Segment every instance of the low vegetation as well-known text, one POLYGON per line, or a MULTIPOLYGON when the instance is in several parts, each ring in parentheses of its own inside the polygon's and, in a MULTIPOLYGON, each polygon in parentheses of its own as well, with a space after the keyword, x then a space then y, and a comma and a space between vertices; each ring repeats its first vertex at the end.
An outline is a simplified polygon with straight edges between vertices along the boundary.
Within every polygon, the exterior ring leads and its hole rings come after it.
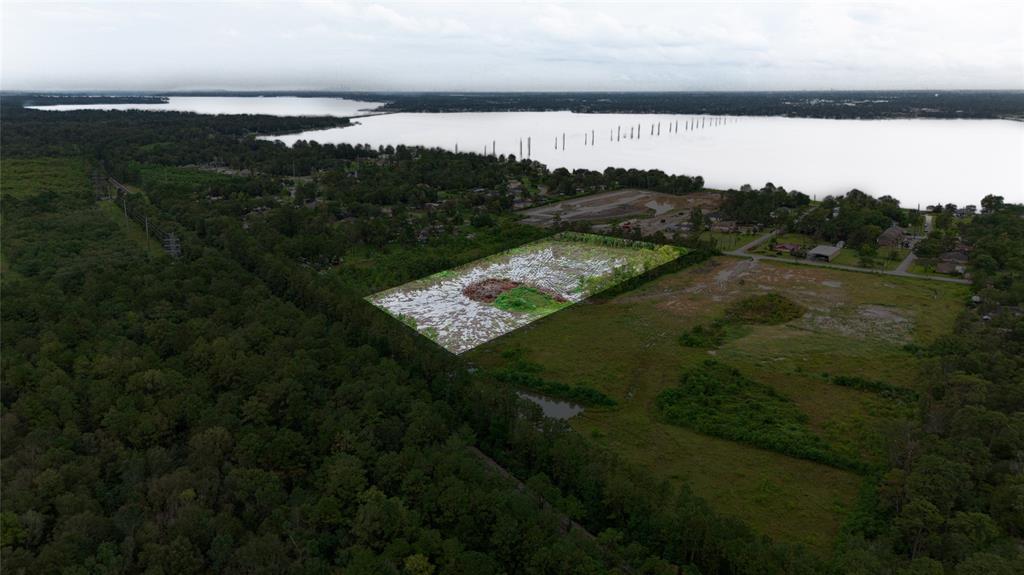
POLYGON ((574 386, 546 379, 541 376, 542 369, 540 365, 522 359, 521 354, 513 353, 506 355, 512 360, 508 366, 493 373, 496 378, 517 388, 528 390, 553 398, 561 399, 587 406, 596 407, 610 407, 616 405, 616 401, 603 393, 592 388, 579 386, 574 386))
POLYGON ((881 381, 855 376, 846 376, 842 375, 830 378, 831 382, 837 385, 854 389, 873 392, 885 397, 907 402, 913 402, 919 399, 918 393, 914 390, 892 385, 881 381))

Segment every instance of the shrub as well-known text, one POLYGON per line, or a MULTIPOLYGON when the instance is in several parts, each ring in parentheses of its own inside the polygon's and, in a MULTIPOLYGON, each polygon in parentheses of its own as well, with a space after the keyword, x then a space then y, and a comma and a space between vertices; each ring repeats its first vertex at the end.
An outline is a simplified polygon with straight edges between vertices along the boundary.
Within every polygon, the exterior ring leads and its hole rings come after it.
POLYGON ((875 393, 887 398, 908 402, 915 402, 918 398, 918 394, 913 390, 896 386, 883 382, 875 380, 870 380, 855 376, 837 376, 830 380, 837 385, 875 393))
POLYGON ((835 452, 819 437, 807 428, 807 417, 789 400, 778 394, 770 387, 750 380, 734 368, 709 359, 699 366, 684 373, 678 386, 664 391, 656 399, 656 407, 667 422, 710 435, 724 438, 779 452, 788 455, 853 470, 865 470, 864 464, 835 452))
POLYGON ((718 320, 706 325, 701 324, 685 332, 680 336, 679 340, 681 344, 687 347, 698 348, 716 348, 724 343, 726 336, 726 327, 724 321, 718 320))
POLYGON ((770 293, 748 297, 732 304, 726 309, 726 319, 742 323, 775 325, 787 322, 802 316, 804 312, 803 308, 784 296, 774 293, 770 293))

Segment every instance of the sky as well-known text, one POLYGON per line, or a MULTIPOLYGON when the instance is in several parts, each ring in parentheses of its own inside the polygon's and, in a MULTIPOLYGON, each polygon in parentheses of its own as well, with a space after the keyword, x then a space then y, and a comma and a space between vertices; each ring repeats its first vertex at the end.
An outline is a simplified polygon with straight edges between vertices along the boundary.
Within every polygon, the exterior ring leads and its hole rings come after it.
POLYGON ((546 91, 904 89, 1024 89, 1024 2, 545 2, 342 2, 206 1, 67 2, 0 0, 0 90, 179 90, 202 89, 271 90, 546 91))

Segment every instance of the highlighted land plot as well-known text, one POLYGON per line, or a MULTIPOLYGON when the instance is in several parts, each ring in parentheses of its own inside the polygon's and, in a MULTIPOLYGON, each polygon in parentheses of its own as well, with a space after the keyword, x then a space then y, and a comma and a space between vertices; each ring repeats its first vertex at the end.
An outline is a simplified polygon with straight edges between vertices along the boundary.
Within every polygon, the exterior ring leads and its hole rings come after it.
POLYGON ((672 261, 686 253, 686 249, 590 234, 564 232, 549 238, 535 242, 369 296, 369 301, 453 353, 459 354, 629 279, 672 261))

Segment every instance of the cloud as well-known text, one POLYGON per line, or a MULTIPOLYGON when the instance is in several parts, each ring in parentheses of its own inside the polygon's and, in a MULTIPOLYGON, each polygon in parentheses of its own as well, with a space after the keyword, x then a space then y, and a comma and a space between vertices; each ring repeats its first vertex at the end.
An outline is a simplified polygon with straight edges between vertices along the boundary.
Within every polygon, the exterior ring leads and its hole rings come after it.
POLYGON ((200 87, 263 89, 611 90, 938 88, 1024 88, 1024 3, 831 2, 827 3, 601 3, 279 2, 30 2, 15 0, 0 4, 3 47, 0 80, 5 89, 183 89, 200 87))

